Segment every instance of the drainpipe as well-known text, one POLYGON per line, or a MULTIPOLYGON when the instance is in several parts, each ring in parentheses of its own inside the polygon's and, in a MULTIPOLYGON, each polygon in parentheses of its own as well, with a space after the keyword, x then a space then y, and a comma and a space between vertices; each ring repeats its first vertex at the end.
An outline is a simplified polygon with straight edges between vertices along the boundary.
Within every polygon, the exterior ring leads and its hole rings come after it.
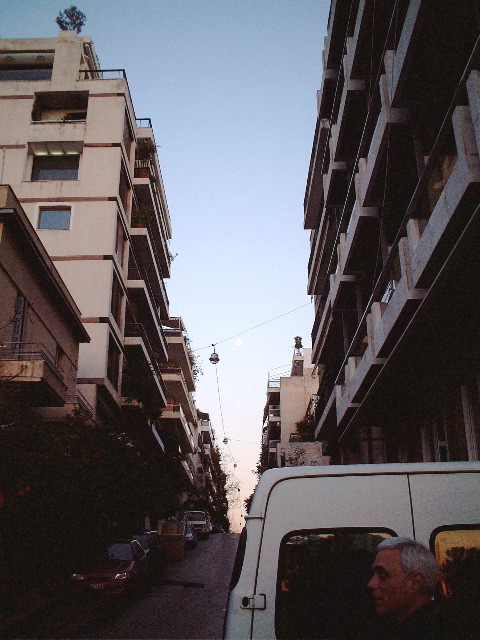
POLYGON ((3 184, 3 174, 5 161, 6 149, 4 146, 2 149, 2 159, 0 175, 0 184, 3 184))

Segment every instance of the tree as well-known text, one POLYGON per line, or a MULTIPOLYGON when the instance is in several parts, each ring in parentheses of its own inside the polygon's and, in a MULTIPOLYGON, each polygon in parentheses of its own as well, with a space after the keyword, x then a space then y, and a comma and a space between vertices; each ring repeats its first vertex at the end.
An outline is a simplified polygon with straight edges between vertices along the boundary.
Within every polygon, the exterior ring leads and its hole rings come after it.
POLYGON ((65 31, 72 30, 80 33, 82 28, 86 21, 86 15, 79 10, 73 5, 58 14, 56 21, 61 30, 65 31))

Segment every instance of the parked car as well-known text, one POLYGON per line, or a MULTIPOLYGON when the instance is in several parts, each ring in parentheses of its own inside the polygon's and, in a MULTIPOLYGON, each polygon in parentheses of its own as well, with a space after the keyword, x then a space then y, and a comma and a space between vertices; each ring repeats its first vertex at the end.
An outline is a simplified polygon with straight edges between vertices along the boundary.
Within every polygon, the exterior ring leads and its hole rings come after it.
POLYGON ((264 472, 259 480, 239 543, 230 586, 223 640, 255 640, 313 638, 322 639, 364 637, 371 615, 371 601, 367 587, 378 542, 393 536, 407 536, 430 546, 443 570, 442 596, 464 610, 467 617, 475 614, 480 595, 478 584, 480 553, 480 462, 449 462, 326 466, 304 466, 277 468, 264 472))
POLYGON ((149 557, 138 540, 122 540, 114 543, 109 547, 106 554, 84 570, 71 574, 71 579, 74 590, 78 592, 89 592, 93 591, 107 594, 116 594, 123 593, 146 580, 151 566, 149 557))
POLYGON ((185 530, 185 546, 189 549, 193 549, 197 547, 198 543, 198 539, 197 534, 195 530, 187 520, 185 530))
POLYGON ((137 534, 132 537, 139 542, 144 550, 149 556, 149 563, 154 571, 155 570, 161 568, 166 562, 166 554, 161 542, 160 534, 156 531, 146 531, 142 534, 137 534))
POLYGON ((210 527, 211 527, 209 515, 204 511, 186 511, 186 519, 192 526, 196 530, 198 538, 208 539, 210 534, 210 527))

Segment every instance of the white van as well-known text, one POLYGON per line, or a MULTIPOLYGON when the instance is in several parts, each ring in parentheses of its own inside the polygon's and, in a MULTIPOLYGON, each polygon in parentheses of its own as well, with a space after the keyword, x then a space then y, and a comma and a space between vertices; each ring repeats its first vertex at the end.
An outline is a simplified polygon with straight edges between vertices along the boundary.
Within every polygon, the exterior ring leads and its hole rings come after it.
POLYGON ((307 467, 294 467, 268 470, 261 476, 241 538, 233 572, 225 621, 224 638, 264 640, 278 638, 293 640, 313 638, 330 640, 358 637, 356 633, 373 613, 367 587, 377 544, 385 538, 398 535, 416 539, 428 545, 436 555, 444 573, 443 594, 456 598, 466 593, 473 610, 479 611, 480 539, 480 462, 459 462, 307 467))
POLYGON ((186 518, 190 523, 197 533, 198 539, 208 539, 210 534, 211 529, 210 518, 206 512, 202 511, 186 511, 186 518))

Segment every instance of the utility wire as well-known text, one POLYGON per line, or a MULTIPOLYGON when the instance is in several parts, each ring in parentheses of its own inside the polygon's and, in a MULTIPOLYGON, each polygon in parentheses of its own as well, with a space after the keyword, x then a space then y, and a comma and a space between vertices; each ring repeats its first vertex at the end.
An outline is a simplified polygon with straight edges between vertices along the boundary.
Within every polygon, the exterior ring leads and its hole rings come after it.
MULTIPOLYGON (((226 439, 226 435, 224 423, 222 406, 220 392, 218 373, 217 366, 215 366, 216 377, 217 389, 219 405, 221 421, 224 437, 226 439)), ((234 463, 236 466, 236 462, 227 441, 227 447, 234 463)))
POLYGON ((291 313, 299 309, 309 306, 312 302, 309 302, 277 316, 270 319, 238 333, 229 337, 213 343, 201 348, 195 349, 192 351, 198 351, 210 348, 211 346, 215 346, 222 343, 244 334, 250 331, 273 321, 291 313))

